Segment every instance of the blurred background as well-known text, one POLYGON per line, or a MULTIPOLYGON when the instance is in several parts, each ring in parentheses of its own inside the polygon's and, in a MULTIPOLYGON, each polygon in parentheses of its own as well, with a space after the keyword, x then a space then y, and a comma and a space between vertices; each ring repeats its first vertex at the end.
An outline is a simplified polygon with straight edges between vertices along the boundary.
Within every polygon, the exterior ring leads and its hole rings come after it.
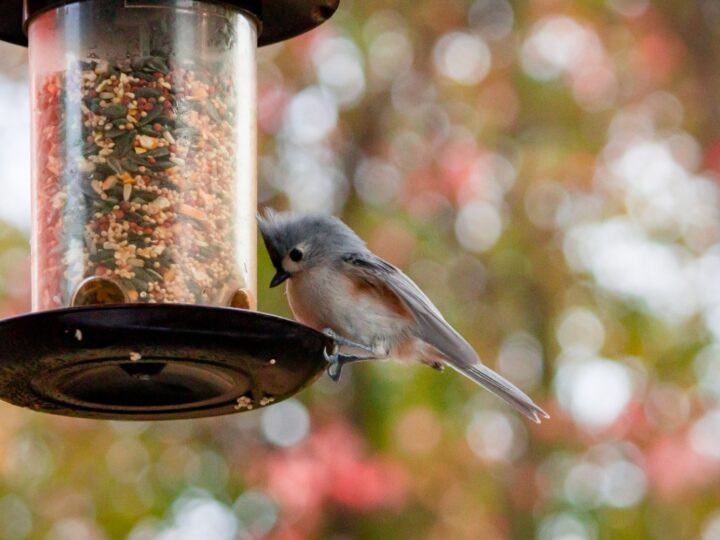
MULTIPOLYGON (((296 398, 259 411, 216 419, 149 423, 102 422, 51 417, 0 404, 0 540, 501 539, 578 540, 623 539, 720 539, 720 31, 720 4, 713 0, 344 0, 332 21, 308 35, 259 51, 260 204, 341 215, 376 252, 408 272, 487 362, 526 391, 553 416, 551 421, 535 426, 455 373, 383 363, 353 365, 335 385, 326 376, 296 398)), ((2 44, 0 52, 0 317, 29 311, 29 119, 25 50, 2 44)), ((273 272, 261 247, 259 304, 262 310, 289 316, 283 292, 265 288, 273 272)))

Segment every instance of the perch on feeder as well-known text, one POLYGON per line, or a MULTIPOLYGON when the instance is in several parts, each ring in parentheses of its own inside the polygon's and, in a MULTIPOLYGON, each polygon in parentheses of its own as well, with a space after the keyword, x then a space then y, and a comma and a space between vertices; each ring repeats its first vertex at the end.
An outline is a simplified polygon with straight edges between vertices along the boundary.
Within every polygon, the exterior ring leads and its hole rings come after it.
POLYGON ((264 406, 293 394, 313 381, 324 369, 323 349, 334 346, 330 338, 289 320, 255 312, 256 276, 256 214, 255 46, 274 43, 312 29, 333 15, 339 0, 228 0, 220 4, 202 0, 24 0, 0 0, 4 15, 0 25, 0 39, 29 47, 33 140, 32 149, 33 213, 32 252, 33 313, 0 321, 0 399, 44 412, 93 418, 164 419, 217 415, 264 406))

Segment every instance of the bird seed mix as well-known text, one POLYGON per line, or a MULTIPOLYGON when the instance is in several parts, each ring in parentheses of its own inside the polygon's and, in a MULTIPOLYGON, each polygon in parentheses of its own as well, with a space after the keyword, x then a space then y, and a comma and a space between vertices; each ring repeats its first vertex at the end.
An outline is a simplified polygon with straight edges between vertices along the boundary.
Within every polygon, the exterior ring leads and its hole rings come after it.
MULTIPOLYGON (((37 167, 36 175, 38 263, 41 310, 69 305, 79 284, 88 277, 101 277, 120 288, 127 302, 220 303, 233 285, 237 285, 232 223, 235 170, 235 99, 231 77, 209 67, 176 62, 160 52, 148 56, 127 58, 114 62, 93 58, 73 64, 66 72, 48 75, 38 86, 37 167)), ((95 302, 109 301, 100 289, 94 296, 95 302)))

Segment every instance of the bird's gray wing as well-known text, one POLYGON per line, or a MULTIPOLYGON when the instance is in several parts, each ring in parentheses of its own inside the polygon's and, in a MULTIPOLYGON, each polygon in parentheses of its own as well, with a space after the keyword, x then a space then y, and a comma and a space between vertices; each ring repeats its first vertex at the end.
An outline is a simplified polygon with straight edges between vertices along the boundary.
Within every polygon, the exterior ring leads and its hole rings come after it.
POLYGON ((481 363, 478 355, 462 336, 454 330, 431 301, 411 279, 394 266, 368 251, 349 253, 343 257, 343 262, 347 265, 347 269, 359 278, 377 286, 386 286, 397 296, 410 312, 418 324, 417 336, 433 346, 444 355, 447 362, 451 367, 506 401, 534 422, 539 423, 541 417, 550 417, 524 393, 510 382, 481 363))

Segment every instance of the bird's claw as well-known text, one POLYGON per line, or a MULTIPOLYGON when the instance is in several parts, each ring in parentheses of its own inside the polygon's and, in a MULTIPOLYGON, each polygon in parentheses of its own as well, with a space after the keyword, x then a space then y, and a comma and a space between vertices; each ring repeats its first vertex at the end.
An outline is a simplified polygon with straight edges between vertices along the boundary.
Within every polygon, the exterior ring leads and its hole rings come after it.
POLYGON ((365 357, 343 354, 339 352, 336 344, 332 353, 328 355, 327 348, 322 351, 325 359, 328 363, 328 375, 336 382, 338 382, 340 378, 342 369, 346 364, 373 359, 372 357, 365 357))
POLYGON ((333 329, 329 328, 322 329, 323 334, 333 340, 337 345, 350 348, 360 350, 372 354, 375 352, 372 347, 359 343, 350 340, 336 333, 333 329))
POLYGON ((335 331, 328 327, 329 328, 324 328, 321 332, 321 333, 330 338, 334 340, 338 336, 335 331))
POLYGON ((340 378, 342 369, 345 364, 366 360, 370 360, 377 357, 371 347, 358 343, 352 341, 339 335, 329 327, 321 331, 324 335, 333 340, 332 352, 329 354, 327 346, 323 351, 323 355, 328 364, 327 373, 336 383, 340 378), (340 353, 340 347, 346 347, 367 352, 371 356, 360 356, 340 353))
POLYGON ((333 354, 327 354, 327 347, 323 351, 324 359, 328 362, 328 366, 327 370, 328 374, 333 381, 338 382, 340 378, 341 373, 343 364, 341 361, 341 356, 338 352, 338 348, 335 344, 333 354))
POLYGON ((342 365, 343 364, 337 363, 331 364, 328 368, 328 375, 334 382, 338 383, 341 375, 342 365))

